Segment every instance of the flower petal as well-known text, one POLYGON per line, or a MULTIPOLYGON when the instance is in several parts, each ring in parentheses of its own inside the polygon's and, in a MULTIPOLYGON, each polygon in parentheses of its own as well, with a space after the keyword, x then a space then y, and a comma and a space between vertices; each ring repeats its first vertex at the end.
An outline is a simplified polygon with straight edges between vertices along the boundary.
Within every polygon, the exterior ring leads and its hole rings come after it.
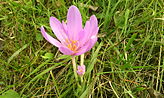
POLYGON ((56 47, 60 47, 61 45, 61 43, 57 40, 50 36, 50 35, 46 33, 44 27, 43 26, 39 29, 41 29, 41 32, 44 38, 52 44, 56 46, 56 47))
POLYGON ((80 65, 80 67, 79 65, 77 69, 79 70, 82 69, 85 73, 85 65, 80 65))
POLYGON ((71 40, 76 40, 79 32, 82 30, 82 20, 81 15, 77 7, 72 5, 69 9, 67 15, 67 24, 69 36, 71 40))
POLYGON ((94 15, 93 14, 90 18, 90 20, 86 22, 84 29, 84 34, 80 34, 80 35, 82 39, 80 39, 80 44, 82 45, 86 43, 90 38, 91 40, 91 36, 97 36, 98 30, 99 30, 98 26, 98 22, 96 16, 94 15))
POLYGON ((92 15, 90 18, 90 22, 93 26, 94 27, 98 27, 98 23, 97 19, 95 15, 92 15))
POLYGON ((97 36, 92 36, 90 40, 84 44, 85 45, 78 50, 78 53, 74 54, 75 55, 80 55, 90 50, 91 50, 91 49, 95 44, 97 41, 97 36))
POLYGON ((77 72, 79 76, 80 74, 80 76, 84 75, 85 71, 85 65, 81 65, 79 66, 78 67, 77 72))
POLYGON ((63 47, 59 47, 59 50, 65 55, 73 55, 75 53, 66 47, 62 46, 63 47))
POLYGON ((89 42, 87 42, 77 50, 79 51, 73 55, 80 55, 88 51, 93 47, 97 40, 97 39, 96 35, 95 37, 91 37, 93 38, 87 41, 89 42))
POLYGON ((50 17, 50 25, 54 33, 58 39, 59 40, 62 42, 66 40, 64 39, 67 39, 67 37, 64 31, 63 25, 62 25, 60 21, 54 17, 50 17))
POLYGON ((87 21, 84 28, 83 32, 80 32, 79 35, 79 40, 81 47, 84 43, 85 45, 85 43, 88 39, 88 37, 90 33, 90 23, 91 22, 87 21))
POLYGON ((62 22, 62 23, 64 31, 68 37, 68 31, 66 23, 63 21, 62 22))
POLYGON ((98 23, 97 19, 95 15, 93 15, 91 16, 89 22, 90 20, 90 29, 92 34, 90 35, 97 35, 98 32, 94 32, 97 27, 98 29, 98 23))
POLYGON ((91 41, 89 46, 87 47, 86 51, 92 50, 91 49, 95 44, 96 43, 98 38, 96 37, 98 36, 92 36, 90 40, 91 41))
POLYGON ((87 53, 87 49, 91 43, 90 44, 90 40, 86 45, 80 48, 77 53, 73 54, 76 55, 80 55, 85 53, 86 51, 87 53))
POLYGON ((90 18, 90 20, 86 22, 86 24, 84 28, 85 31, 88 31, 86 33, 88 34, 85 34, 86 40, 90 39, 92 37, 90 36, 97 35, 98 29, 98 24, 97 19, 95 15, 92 15, 90 18), (88 22, 89 22, 89 23, 88 24, 88 22))

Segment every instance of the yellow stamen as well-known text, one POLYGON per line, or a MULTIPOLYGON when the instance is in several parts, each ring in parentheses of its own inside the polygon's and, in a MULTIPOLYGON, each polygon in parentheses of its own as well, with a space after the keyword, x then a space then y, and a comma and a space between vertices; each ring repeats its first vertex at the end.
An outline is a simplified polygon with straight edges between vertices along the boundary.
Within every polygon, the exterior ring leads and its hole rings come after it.
POLYGON ((75 40, 70 40, 70 42, 67 38, 66 42, 68 43, 67 47, 71 50, 75 52, 77 52, 77 48, 78 48, 76 44, 78 42, 75 40))
POLYGON ((80 68, 79 72, 83 72, 82 68, 81 70, 80 68))

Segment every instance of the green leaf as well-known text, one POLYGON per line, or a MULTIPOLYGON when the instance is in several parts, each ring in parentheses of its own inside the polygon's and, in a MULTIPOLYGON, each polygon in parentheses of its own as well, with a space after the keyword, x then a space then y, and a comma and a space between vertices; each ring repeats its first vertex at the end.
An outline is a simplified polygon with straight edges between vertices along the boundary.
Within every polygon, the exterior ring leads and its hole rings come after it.
POLYGON ((145 90, 145 89, 146 88, 142 87, 139 86, 135 88, 133 92, 137 92, 145 90))
POLYGON ((47 59, 51 59, 55 56, 54 55, 53 53, 47 53, 43 56, 42 57, 42 58, 47 59))
POLYGON ((20 98, 19 94, 15 91, 13 90, 9 90, 5 92, 0 96, 0 98, 20 98))
POLYGON ((25 44, 23 47, 18 50, 10 57, 9 58, 7 62, 10 63, 11 60, 18 55, 19 55, 20 51, 21 52, 26 48, 28 48, 26 47, 30 44, 25 44))
POLYGON ((67 55, 62 55, 56 59, 59 60, 70 58, 71 60, 71 56, 67 55))
POLYGON ((42 35, 39 33, 37 33, 36 36, 36 41, 42 41, 43 39, 42 35))
POLYGON ((133 34, 131 38, 129 40, 127 44, 125 49, 126 51, 130 49, 131 47, 130 46, 133 42, 135 39, 137 35, 137 33, 133 34))
POLYGON ((101 42, 94 53, 93 53, 89 66, 87 68, 86 75, 89 75, 92 70, 93 70, 94 66, 95 62, 96 64, 98 54, 100 49, 101 49, 101 48, 103 44, 102 42, 101 42))
POLYGON ((114 17, 114 22, 117 28, 118 27, 119 28, 123 28, 125 19, 126 18, 122 17, 124 13, 124 11, 120 12, 122 11, 118 11, 117 12, 116 11, 114 15, 113 19, 114 17))
MULTIPOLYGON (((61 65, 61 64, 66 62, 69 61, 69 58, 59 63, 55 63, 54 65, 44 70, 40 73, 38 74, 33 78, 31 79, 33 80, 31 80, 26 84, 21 92, 21 96, 26 88, 27 87, 34 81, 39 77, 40 77, 51 70, 52 70, 57 66, 61 65)), ((32 74, 29 75, 29 76, 33 74, 38 70, 35 71, 35 69, 33 73, 32 71, 32 74)))

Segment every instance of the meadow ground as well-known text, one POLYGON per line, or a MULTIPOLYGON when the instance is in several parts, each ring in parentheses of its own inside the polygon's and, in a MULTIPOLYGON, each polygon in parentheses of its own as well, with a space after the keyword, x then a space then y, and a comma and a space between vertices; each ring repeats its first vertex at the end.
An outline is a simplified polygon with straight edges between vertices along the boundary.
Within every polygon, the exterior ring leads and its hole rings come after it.
MULTIPOLYGON (((7 98, 19 98, 20 96, 23 98, 35 97, 44 98, 115 98, 162 98, 164 93, 164 46, 164 4, 163 0, 0 0, 0 94, 1 94, 0 98, 6 98, 3 96, 8 96, 7 98), (46 41, 42 36, 39 28, 43 25, 49 34, 53 35, 52 31, 49 25, 49 17, 53 16, 60 20, 66 20, 67 9, 72 5, 77 6, 81 12, 84 24, 93 13, 98 18, 99 24, 99 38, 95 46, 89 52, 85 53, 85 59, 84 63, 86 66, 86 73, 84 76, 84 82, 78 84, 75 80, 70 56, 66 56, 60 53, 57 48, 46 41)), ((79 57, 76 57, 77 62, 79 65, 79 57)))

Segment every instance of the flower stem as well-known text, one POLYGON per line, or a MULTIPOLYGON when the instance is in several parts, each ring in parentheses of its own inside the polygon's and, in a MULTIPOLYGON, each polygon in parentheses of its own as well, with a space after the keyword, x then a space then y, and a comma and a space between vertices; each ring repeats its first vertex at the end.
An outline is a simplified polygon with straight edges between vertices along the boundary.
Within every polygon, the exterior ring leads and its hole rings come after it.
POLYGON ((82 54, 81 57, 80 61, 80 65, 84 65, 84 54, 82 54))
POLYGON ((76 69, 77 71, 76 65, 75 56, 72 56, 72 61, 73 65, 74 75, 77 82, 78 80, 77 74, 76 69))
MULTIPOLYGON (((84 55, 83 53, 80 57, 80 64, 81 66, 84 65, 84 55)), ((83 76, 81 76, 81 83, 83 83, 83 76)))
POLYGON ((79 77, 81 78, 81 83, 83 83, 83 76, 79 77))

